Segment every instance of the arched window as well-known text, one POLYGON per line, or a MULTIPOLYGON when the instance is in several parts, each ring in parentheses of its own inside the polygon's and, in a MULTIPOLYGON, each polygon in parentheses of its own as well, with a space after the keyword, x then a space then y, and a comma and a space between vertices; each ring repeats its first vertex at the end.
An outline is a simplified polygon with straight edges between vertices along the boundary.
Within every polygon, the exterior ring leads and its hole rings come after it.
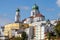
POLYGON ((33 14, 34 16, 34 11, 33 14))

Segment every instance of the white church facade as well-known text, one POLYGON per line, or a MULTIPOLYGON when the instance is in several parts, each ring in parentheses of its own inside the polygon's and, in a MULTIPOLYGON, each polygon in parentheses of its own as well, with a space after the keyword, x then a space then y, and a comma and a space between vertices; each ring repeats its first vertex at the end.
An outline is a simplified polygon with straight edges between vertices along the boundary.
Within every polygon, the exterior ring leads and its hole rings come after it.
POLYGON ((10 31, 12 31, 12 28, 14 30, 14 33, 12 34, 17 35, 18 33, 17 32, 18 29, 20 32, 23 31, 26 32, 27 36, 28 36, 28 40, 44 40, 45 39, 46 33, 48 33, 48 32, 54 32, 54 29, 53 29, 55 25, 58 24, 56 23, 57 20, 45 20, 45 16, 40 13, 39 8, 36 4, 32 7, 31 16, 23 20, 22 20, 22 22, 19 20, 20 19, 20 15, 19 14, 20 13, 20 10, 18 9, 16 10, 15 23, 11 23, 11 24, 5 25, 5 29, 4 29, 5 31, 4 31, 5 35, 7 35, 10 33, 12 35, 10 31), (22 30, 20 26, 23 24, 25 25, 25 24, 28 24, 29 25, 29 27, 24 28, 22 27, 23 29, 22 30), (7 27, 9 27, 7 28, 7 27), (9 28, 9 29, 8 29, 9 28))
POLYGON ((54 26, 58 23, 55 22, 58 20, 45 20, 45 16, 40 13, 39 8, 36 4, 32 7, 31 16, 27 18, 22 22, 29 24, 31 26, 30 29, 29 29, 25 31, 29 31, 29 35, 28 33, 29 37, 28 36, 29 40, 44 40, 45 38, 46 33, 49 31, 50 32, 54 32, 54 28, 53 30, 54 26))

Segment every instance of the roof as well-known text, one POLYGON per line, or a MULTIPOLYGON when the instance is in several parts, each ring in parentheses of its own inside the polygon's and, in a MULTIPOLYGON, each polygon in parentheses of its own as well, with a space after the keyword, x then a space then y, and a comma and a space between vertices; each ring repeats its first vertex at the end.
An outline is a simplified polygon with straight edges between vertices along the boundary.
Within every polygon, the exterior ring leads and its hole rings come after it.
POLYGON ((59 20, 55 22, 59 24, 60 22, 59 20))
POLYGON ((38 15, 37 13, 35 17, 34 16, 30 16, 29 18, 33 18, 38 17, 45 17, 43 15, 39 13, 38 15))
MULTIPOLYGON (((33 16, 27 17, 30 18, 40 17, 44 17, 42 14, 38 13, 38 15, 37 13, 35 17, 33 16)), ((22 20, 24 21, 28 20, 26 19, 22 20)))
POLYGON ((29 18, 34 18, 34 16, 30 16, 29 18))
POLYGON ((38 10, 39 9, 37 5, 35 3, 33 7, 31 8, 33 9, 37 9, 38 10))
POLYGON ((38 15, 37 13, 35 17, 45 17, 43 15, 39 13, 38 15))
POLYGON ((19 12, 20 10, 21 9, 17 8, 16 11, 19 12))

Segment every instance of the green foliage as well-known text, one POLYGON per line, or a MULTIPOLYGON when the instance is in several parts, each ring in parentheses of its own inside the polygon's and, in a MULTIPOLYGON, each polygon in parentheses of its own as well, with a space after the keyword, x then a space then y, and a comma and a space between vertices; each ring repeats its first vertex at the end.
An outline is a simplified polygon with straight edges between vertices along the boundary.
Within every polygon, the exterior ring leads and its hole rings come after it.
POLYGON ((48 40, 52 40, 50 39, 55 40, 56 38, 57 37, 50 32, 48 32, 47 35, 48 40))
POLYGON ((58 21, 56 26, 54 27, 56 34, 56 38, 60 37, 60 21, 58 21))
POLYGON ((53 34, 48 31, 47 36, 48 40, 52 39, 53 40, 54 40, 60 37, 60 21, 58 21, 56 27, 55 25, 54 29, 56 33, 56 37, 55 35, 53 36, 51 35, 53 34))
POLYGON ((48 40, 50 40, 51 36, 50 32, 48 32, 47 35, 48 40))
POLYGON ((22 32, 22 40, 27 40, 27 36, 26 32, 22 32))
POLYGON ((27 40, 27 37, 26 32, 22 32, 22 37, 16 37, 12 40, 27 40))
POLYGON ((22 38, 20 37, 15 37, 14 40, 22 40, 22 38))
POLYGON ((56 36, 60 36, 60 20, 55 27, 56 36))

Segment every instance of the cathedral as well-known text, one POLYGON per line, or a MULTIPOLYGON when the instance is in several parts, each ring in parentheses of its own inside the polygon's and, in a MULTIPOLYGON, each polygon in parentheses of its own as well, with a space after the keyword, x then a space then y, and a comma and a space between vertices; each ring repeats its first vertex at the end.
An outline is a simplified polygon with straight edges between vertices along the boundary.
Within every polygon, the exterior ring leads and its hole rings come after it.
POLYGON ((27 36, 28 36, 28 40, 44 40, 46 37, 46 33, 49 32, 54 32, 54 28, 53 30, 54 26, 58 23, 55 22, 58 20, 45 20, 45 16, 42 14, 40 12, 39 8, 37 4, 34 4, 32 8, 30 17, 27 18, 21 21, 19 20, 20 18, 20 12, 19 7, 16 11, 15 21, 16 22, 5 25, 4 31, 4 35, 7 36, 9 36, 11 38, 13 36, 21 36, 21 32, 24 32, 22 31, 26 32, 27 36))

